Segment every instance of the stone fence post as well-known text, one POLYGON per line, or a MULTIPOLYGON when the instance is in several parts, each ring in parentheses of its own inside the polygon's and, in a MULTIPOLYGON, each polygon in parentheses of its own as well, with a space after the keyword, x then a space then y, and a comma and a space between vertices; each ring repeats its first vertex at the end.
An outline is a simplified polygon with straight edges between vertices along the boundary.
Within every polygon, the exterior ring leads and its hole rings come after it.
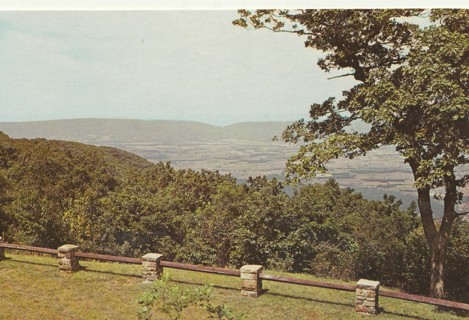
POLYGON ((259 265, 246 265, 240 268, 241 288, 241 295, 245 296, 254 297, 258 297, 262 292, 262 279, 259 279, 259 276, 263 269, 263 266, 259 265))
POLYGON ((144 283, 152 282, 160 277, 164 269, 160 266, 160 262, 163 256, 162 254, 152 253, 148 253, 142 257, 142 274, 144 279, 144 283))
POLYGON ((78 258, 74 256, 79 247, 76 245, 66 244, 58 248, 58 264, 59 270, 71 272, 78 271, 80 266, 79 263, 78 258))
POLYGON ((371 314, 375 315, 379 313, 379 302, 378 304, 380 282, 362 279, 357 282, 356 289, 356 295, 355 308, 356 312, 366 314, 371 314))
MULTIPOLYGON (((0 260, 6 259, 5 258, 5 249, 4 247, 0 247, 0 260)), ((4 241, 2 237, 0 237, 0 244, 4 243, 4 241)))

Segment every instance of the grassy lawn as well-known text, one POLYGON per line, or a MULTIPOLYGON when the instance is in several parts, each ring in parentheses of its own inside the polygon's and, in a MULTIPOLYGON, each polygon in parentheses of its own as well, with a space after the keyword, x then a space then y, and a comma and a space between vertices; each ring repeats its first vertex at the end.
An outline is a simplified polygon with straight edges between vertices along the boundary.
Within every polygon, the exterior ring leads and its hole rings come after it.
MULTIPOLYGON (((140 277, 141 267, 137 265, 80 261, 85 270, 70 274, 58 272, 56 258, 7 253, 7 259, 0 262, 0 319, 136 319, 139 308, 137 299, 146 289, 140 277)), ((239 296, 239 278, 170 269, 165 269, 170 273, 175 285, 192 287, 204 284, 214 284, 212 299, 213 304, 226 304, 239 313, 243 313, 250 319, 369 319, 369 317, 359 315, 354 312, 354 293, 293 285, 264 281, 264 287, 268 292, 257 299, 239 296)), ((380 298, 380 306, 384 309, 377 319, 464 319, 452 312, 443 312, 432 306, 386 298, 380 298)), ((203 319, 202 310, 192 309, 185 314, 184 319, 203 319)), ((319 279, 304 275, 282 274, 309 279, 319 279)), ((340 282, 335 280, 326 279, 330 282, 340 282)))

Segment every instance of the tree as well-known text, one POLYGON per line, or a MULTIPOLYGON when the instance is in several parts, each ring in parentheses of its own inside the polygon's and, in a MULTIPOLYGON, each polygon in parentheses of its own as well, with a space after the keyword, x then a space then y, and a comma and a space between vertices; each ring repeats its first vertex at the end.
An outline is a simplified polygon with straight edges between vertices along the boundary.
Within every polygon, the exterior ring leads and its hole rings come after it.
POLYGON ((11 191, 11 185, 6 176, 6 171, 11 165, 12 161, 14 161, 17 155, 15 149, 10 142, 10 139, 7 135, 0 131, 0 237, 3 237, 8 228, 8 227, 11 222, 11 217, 7 211, 7 206, 10 204, 12 200, 9 194, 11 191))
POLYGON ((457 205, 464 199, 460 189, 469 182, 469 176, 457 170, 469 162, 469 112, 467 95, 469 80, 469 22, 467 10, 275 10, 239 11, 240 18, 232 23, 243 27, 264 28, 277 32, 287 32, 306 37, 305 47, 327 52, 326 56, 318 61, 319 67, 327 72, 335 69, 345 71, 344 76, 353 76, 359 83, 343 94, 343 99, 337 102, 333 97, 321 103, 314 103, 310 110, 311 121, 300 120, 288 126, 282 136, 284 141, 293 143, 302 142, 299 152, 287 161, 287 174, 290 179, 306 178, 327 170, 326 166, 329 161, 338 157, 354 158, 385 145, 393 145, 411 167, 418 196, 418 205, 431 256, 430 295, 437 297, 444 297, 444 266, 452 225, 457 217, 466 213, 457 211, 457 205), (431 204, 431 193, 437 188, 443 189, 444 210, 441 221, 435 221, 431 204), (365 133, 351 130, 350 125, 355 121, 360 121, 369 125, 370 129, 365 133), (414 22, 419 19, 430 24, 424 29, 414 22))

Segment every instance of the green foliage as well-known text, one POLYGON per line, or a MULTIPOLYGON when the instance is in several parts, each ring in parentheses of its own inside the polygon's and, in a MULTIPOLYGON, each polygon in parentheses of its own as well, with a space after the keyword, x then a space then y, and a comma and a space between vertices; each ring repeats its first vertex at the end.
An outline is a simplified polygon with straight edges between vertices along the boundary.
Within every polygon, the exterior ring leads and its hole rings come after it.
POLYGON ((10 182, 6 176, 6 171, 12 164, 16 159, 17 155, 15 149, 10 141, 9 137, 2 132, 0 132, 0 236, 4 235, 8 227, 11 223, 11 217, 8 213, 7 205, 8 207, 13 199, 9 195, 12 186, 11 186, 10 182))
MULTIPOLYGON (((14 199, 11 214, 15 222, 11 227, 17 241, 50 246, 57 246, 69 239, 69 235, 65 212, 73 205, 83 203, 85 199, 93 199, 101 197, 116 186, 117 182, 115 172, 111 173, 111 166, 100 158, 98 148, 86 147, 77 143, 51 142, 44 140, 20 140, 15 143, 17 154, 17 159, 7 171, 7 175, 12 182, 14 199)), ((78 217, 83 220, 89 217, 78 217)))
POLYGON ((326 57, 317 63, 326 72, 336 69, 352 70, 351 75, 361 82, 351 89, 344 92, 344 99, 335 104, 335 98, 330 98, 321 104, 313 104, 310 111, 311 121, 307 122, 301 120, 291 125, 285 130, 283 137, 286 141, 295 142, 302 140, 308 144, 301 146, 299 153, 288 161, 288 172, 303 177, 325 171, 327 162, 340 156, 352 158, 384 145, 395 145, 398 151, 409 161, 416 161, 416 187, 432 186, 443 186, 444 177, 456 166, 468 163, 469 115, 467 92, 469 83, 467 53, 469 45, 467 10, 430 10, 430 19, 436 23, 424 30, 402 18, 414 16, 414 21, 426 13, 421 10, 394 10, 258 10, 254 12, 241 10, 239 19, 233 23, 244 27, 265 28, 275 31, 289 32, 306 37, 305 46, 326 52, 326 57), (348 132, 343 130, 356 120, 371 124, 371 129, 366 133, 348 132))
POLYGON ((170 283, 171 276, 167 273, 164 273, 161 278, 153 282, 151 289, 143 294, 137 302, 142 306, 138 314, 138 319, 147 320, 153 319, 157 313, 163 313, 173 320, 179 319, 183 316, 183 311, 191 307, 199 307, 203 309, 207 312, 207 319, 211 319, 240 320, 245 318, 241 315, 237 315, 228 307, 224 305, 214 305, 210 302, 210 298, 213 287, 206 285, 194 289, 182 288, 170 283))
POLYGON ((447 282, 447 288, 450 298, 455 299, 459 299, 463 301, 469 301, 469 271, 467 267, 469 259, 469 221, 460 220, 455 223, 455 227, 452 231, 451 243, 450 243, 449 248, 447 266, 447 274, 446 278, 447 282))
MULTIPOLYGON (((379 280, 385 285, 397 287, 418 293, 428 292, 425 284, 428 280, 430 259, 421 224, 415 214, 415 206, 405 210, 400 209, 401 202, 388 195, 381 201, 368 201, 351 189, 341 188, 333 179, 321 184, 300 185, 296 187, 292 196, 286 194, 280 181, 263 177, 250 178, 246 185, 237 184, 231 176, 209 171, 176 170, 167 163, 134 166, 134 159, 127 163, 128 156, 115 158, 117 151, 113 150, 111 156, 104 149, 72 143, 41 140, 16 140, 5 137, 0 146, 9 150, 3 158, 8 165, 1 169, 3 176, 0 200, 0 226, 8 241, 53 248, 67 242, 78 244, 83 251, 137 257, 150 252, 163 253, 166 259, 189 263, 237 268, 246 264, 260 264, 270 269, 316 274, 321 276, 355 280, 361 277, 379 280)), ((469 261, 467 255, 457 255, 458 250, 463 253, 469 247, 464 240, 452 242, 448 262, 448 291, 453 297, 465 299, 463 283, 453 280, 456 270, 469 261)), ((457 239, 464 239, 463 232, 457 231, 457 239)))
MULTIPOLYGON (((414 229, 406 235, 405 240, 406 245, 403 254, 403 263, 401 266, 401 270, 402 274, 400 286, 411 292, 416 292, 428 294, 428 280, 430 277, 430 255, 428 243, 426 242, 423 229, 420 225, 419 228, 414 229)), ((464 299, 460 294, 457 299, 464 299)))
POLYGON ((336 98, 332 97, 321 103, 314 103, 310 109, 310 121, 299 120, 287 127, 282 136, 284 141, 294 143, 303 142, 297 154, 287 161, 287 176, 294 182, 325 172, 330 161, 339 157, 352 158, 363 155, 384 145, 393 145, 412 169, 425 236, 430 249, 432 270, 430 282, 431 294, 437 297, 444 297, 444 266, 453 222, 459 215, 468 214, 456 211, 456 206, 463 198, 462 188, 469 182, 469 175, 455 170, 469 163, 469 63, 468 11, 464 9, 444 10, 393 9, 384 10, 239 10, 240 18, 232 23, 241 27, 264 28, 277 32, 287 32, 305 37, 305 47, 324 51, 327 55, 318 61, 319 67, 325 71, 344 70, 343 76, 353 76, 358 83, 343 93, 343 99, 336 102, 336 98), (438 226, 434 221, 429 190, 440 187, 445 189, 443 218, 438 226), (350 128, 356 120, 369 126, 367 132, 357 132, 350 128), (431 25, 423 29, 416 23, 419 18, 431 25))
POLYGON ((5 212, 10 200, 7 195, 7 189, 9 188, 9 184, 8 181, 3 174, 1 170, 0 171, 0 236, 4 234, 6 229, 8 228, 9 223, 11 223, 11 219, 9 215, 5 212))

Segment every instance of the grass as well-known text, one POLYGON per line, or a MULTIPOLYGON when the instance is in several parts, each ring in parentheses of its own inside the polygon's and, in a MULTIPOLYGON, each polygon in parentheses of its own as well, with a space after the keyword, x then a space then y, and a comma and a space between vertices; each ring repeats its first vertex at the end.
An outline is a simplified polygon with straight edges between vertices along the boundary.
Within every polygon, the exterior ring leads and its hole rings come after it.
MULTIPOLYGON (((147 288, 140 277, 141 267, 137 265, 131 265, 85 261, 80 262, 84 270, 74 273, 58 272, 56 258, 50 257, 7 253, 7 260, 0 261, 0 319, 136 319, 139 308, 137 299, 147 288)), ((212 298, 213 304, 226 304, 239 313, 243 313, 250 319, 368 319, 354 312, 354 293, 264 281, 264 287, 268 291, 257 299, 239 296, 239 278, 170 269, 166 269, 171 275, 175 285, 192 288, 204 284, 212 284, 214 288, 212 298)), ((432 306, 423 304, 380 297, 381 314, 375 319, 463 319, 452 312, 443 312, 432 306)), ((184 319, 203 319, 202 310, 192 309, 184 314, 184 319)), ((319 279, 306 275, 288 275, 310 279, 319 279)), ((331 282, 340 282, 335 280, 326 279, 331 282)), ((268 272, 274 274, 282 274, 275 272, 268 272)))

